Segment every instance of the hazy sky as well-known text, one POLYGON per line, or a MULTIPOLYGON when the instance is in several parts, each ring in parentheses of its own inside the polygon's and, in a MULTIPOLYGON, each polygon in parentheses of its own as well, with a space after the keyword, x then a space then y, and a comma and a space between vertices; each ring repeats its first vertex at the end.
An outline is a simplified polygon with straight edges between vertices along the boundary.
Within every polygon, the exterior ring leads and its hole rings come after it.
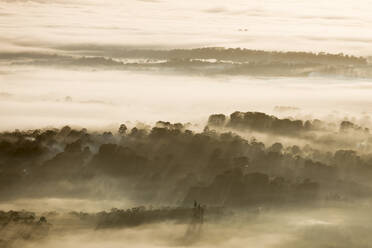
POLYGON ((341 52, 362 55, 372 55, 372 14, 372 1, 364 0, 343 0, 331 1, 315 0, 311 1, 297 0, 268 0, 264 1, 254 0, 250 1, 238 0, 225 1, 221 0, 206 1, 194 0, 185 1, 167 0, 128 0, 124 1, 114 0, 109 1, 97 0, 0 0, 0 47, 2 51, 10 49, 46 49, 75 44, 81 44, 159 47, 188 47, 211 46, 243 47, 256 49, 279 50, 322 51, 337 53, 341 52))

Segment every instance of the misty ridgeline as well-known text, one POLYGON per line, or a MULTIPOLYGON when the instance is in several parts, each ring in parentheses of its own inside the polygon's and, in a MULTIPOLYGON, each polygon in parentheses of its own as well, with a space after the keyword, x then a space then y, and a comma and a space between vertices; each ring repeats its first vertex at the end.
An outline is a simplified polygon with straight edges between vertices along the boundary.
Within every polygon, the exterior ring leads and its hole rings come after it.
POLYGON ((81 229, 99 230, 133 228, 160 223, 177 223, 186 225, 178 241, 185 245, 194 243, 202 236, 204 224, 219 223, 235 217, 244 216, 249 212, 251 217, 269 211, 299 209, 314 209, 369 201, 371 193, 372 159, 370 148, 371 135, 369 129, 346 120, 333 123, 320 120, 310 120, 282 119, 259 112, 236 112, 228 116, 221 114, 211 115, 203 131, 192 130, 194 125, 159 121, 153 126, 139 123, 130 127, 124 124, 114 131, 91 131, 69 127, 5 132, 0 133, 0 203, 15 203, 25 198, 29 203, 42 199, 81 199, 89 201, 117 201, 122 199, 137 207, 123 209, 113 208, 108 211, 51 211, 40 206, 35 211, 25 210, 0 211, 0 247, 12 247, 20 240, 43 240, 53 231, 81 229))
POLYGON ((288 77, 309 77, 314 76, 359 78, 372 79, 370 58, 353 56, 341 53, 337 54, 324 53, 268 51, 239 48, 211 47, 188 49, 155 50, 147 49, 127 49, 120 47, 87 46, 66 47, 52 54, 47 52, 36 51, 22 52, 0 52, 0 61, 11 68, 19 65, 37 68, 84 69, 104 69, 116 71, 159 72, 174 74, 214 76, 218 75, 243 76, 288 77), (80 54, 75 53, 77 48, 80 54))

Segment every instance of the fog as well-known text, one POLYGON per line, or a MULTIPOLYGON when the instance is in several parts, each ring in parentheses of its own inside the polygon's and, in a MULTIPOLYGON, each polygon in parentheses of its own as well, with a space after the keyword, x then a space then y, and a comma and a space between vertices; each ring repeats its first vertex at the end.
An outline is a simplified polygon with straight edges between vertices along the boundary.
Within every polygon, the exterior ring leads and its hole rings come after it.
POLYGON ((191 122, 204 125, 210 113, 223 113, 228 114, 236 110, 253 111, 261 111, 283 116, 293 116, 317 118, 350 119, 354 118, 361 120, 370 114, 372 89, 367 79, 339 79, 319 77, 288 78, 225 76, 209 77, 159 73, 97 70, 68 70, 26 67, 13 70, 1 75, 0 100, 2 107, 0 111, 1 130, 13 130, 17 128, 36 128, 50 126, 76 125, 82 127, 93 128, 106 127, 128 121, 135 122, 139 121, 153 123, 159 120, 165 120, 175 122, 191 122), (276 106, 293 106, 296 110, 276 111, 276 106))
POLYGON ((369 130, 349 121, 344 121, 330 125, 326 120, 307 120, 285 119, 257 112, 235 112, 227 116, 220 114, 210 115, 203 130, 188 130, 194 125, 159 121, 154 125, 137 124, 133 127, 122 124, 114 131, 103 130, 93 131, 68 127, 27 130, 5 131, 0 134, 0 195, 1 247, 175 247, 240 247, 247 244, 258 247, 326 247, 331 244, 341 247, 368 247, 370 240, 367 235, 370 231, 369 218, 372 166, 369 130), (367 141, 363 146, 355 145, 361 140, 367 141), (256 139, 266 136, 263 143, 256 139), (291 142, 277 143, 288 138, 291 142))
POLYGON ((369 27, 372 22, 369 1, 338 1, 337 3, 285 1, 249 1, 234 1, 228 4, 221 1, 189 1, 185 3, 170 1, 93 1, 38 0, 34 1, 0 1, 0 82, 0 130, 70 125, 95 128, 112 127, 124 121, 153 123, 159 120, 189 122, 204 125, 210 113, 231 113, 236 110, 247 111, 261 111, 278 115, 290 115, 305 118, 363 118, 370 113, 371 68, 370 59, 371 54, 369 27), (285 113, 272 112, 278 106, 294 107, 298 110, 285 113), (193 48, 203 48, 220 47, 212 50, 189 50, 193 48), (227 50, 240 47, 253 50, 227 50), (286 51, 298 51, 299 53, 285 54, 286 51))
POLYGON ((112 0, 0 0, 0 248, 80 248, 230 247, 285 248, 344 247, 362 248, 371 247, 372 141, 372 63, 371 2, 367 0, 313 1, 274 0, 264 1, 233 1, 112 0))
POLYGON ((313 211, 299 211, 295 212, 281 211, 270 212, 263 215, 252 216, 252 214, 242 213, 240 219, 232 218, 223 222, 215 222, 204 225, 199 235, 191 238, 186 235, 188 224, 180 224, 169 222, 158 224, 152 224, 128 229, 100 230, 91 230, 86 227, 60 225, 58 230, 50 233, 47 239, 36 242, 30 242, 18 241, 17 246, 28 247, 85 247, 89 248, 98 247, 203 247, 240 247, 244 246, 265 247, 326 247, 331 244, 340 247, 367 247, 371 241, 368 234, 370 230, 369 219, 364 217, 369 214, 366 209, 355 211, 355 208, 344 210, 337 208, 330 208, 313 211))

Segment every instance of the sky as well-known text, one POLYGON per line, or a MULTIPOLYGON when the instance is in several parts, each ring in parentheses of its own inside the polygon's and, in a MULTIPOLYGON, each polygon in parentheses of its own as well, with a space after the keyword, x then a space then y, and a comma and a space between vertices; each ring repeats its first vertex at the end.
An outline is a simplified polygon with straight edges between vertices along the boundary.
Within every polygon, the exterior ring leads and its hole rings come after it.
POLYGON ((96 0, 0 0, 0 50, 40 50, 49 51, 73 46, 83 49, 93 45, 100 46, 146 47, 167 48, 213 46, 238 47, 267 50, 330 52, 372 56, 372 33, 370 29, 372 22, 372 1, 364 0, 311 1, 297 0, 280 0, 253 1, 233 0, 228 2, 220 0, 207 1, 143 0, 110 1, 96 0))

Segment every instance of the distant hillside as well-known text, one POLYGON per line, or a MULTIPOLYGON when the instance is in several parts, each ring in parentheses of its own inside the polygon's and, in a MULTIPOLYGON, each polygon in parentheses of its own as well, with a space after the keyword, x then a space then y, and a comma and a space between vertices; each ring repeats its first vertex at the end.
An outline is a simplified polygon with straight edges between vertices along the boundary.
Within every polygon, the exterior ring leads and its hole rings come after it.
POLYGON ((253 62, 260 63, 267 62, 274 63, 272 62, 291 63, 310 63, 321 64, 344 65, 367 65, 367 59, 363 57, 359 57, 347 55, 341 53, 337 54, 321 53, 297 52, 289 52, 271 51, 255 50, 236 48, 210 47, 206 48, 186 49, 162 50, 123 50, 116 54, 116 56, 139 58, 164 59, 204 59, 227 60, 235 62, 253 62))
POLYGON ((53 66, 67 68, 78 68, 144 71, 210 76, 219 75, 229 75, 279 77, 295 77, 324 76, 372 78, 372 69, 366 58, 340 54, 293 52, 266 51, 235 48, 221 48, 215 47, 191 49, 159 50, 133 50, 117 47, 104 49, 99 47, 91 50, 75 52, 72 48, 63 52, 49 53, 34 52, 0 53, 0 61, 12 66, 19 65, 46 66, 53 66))

